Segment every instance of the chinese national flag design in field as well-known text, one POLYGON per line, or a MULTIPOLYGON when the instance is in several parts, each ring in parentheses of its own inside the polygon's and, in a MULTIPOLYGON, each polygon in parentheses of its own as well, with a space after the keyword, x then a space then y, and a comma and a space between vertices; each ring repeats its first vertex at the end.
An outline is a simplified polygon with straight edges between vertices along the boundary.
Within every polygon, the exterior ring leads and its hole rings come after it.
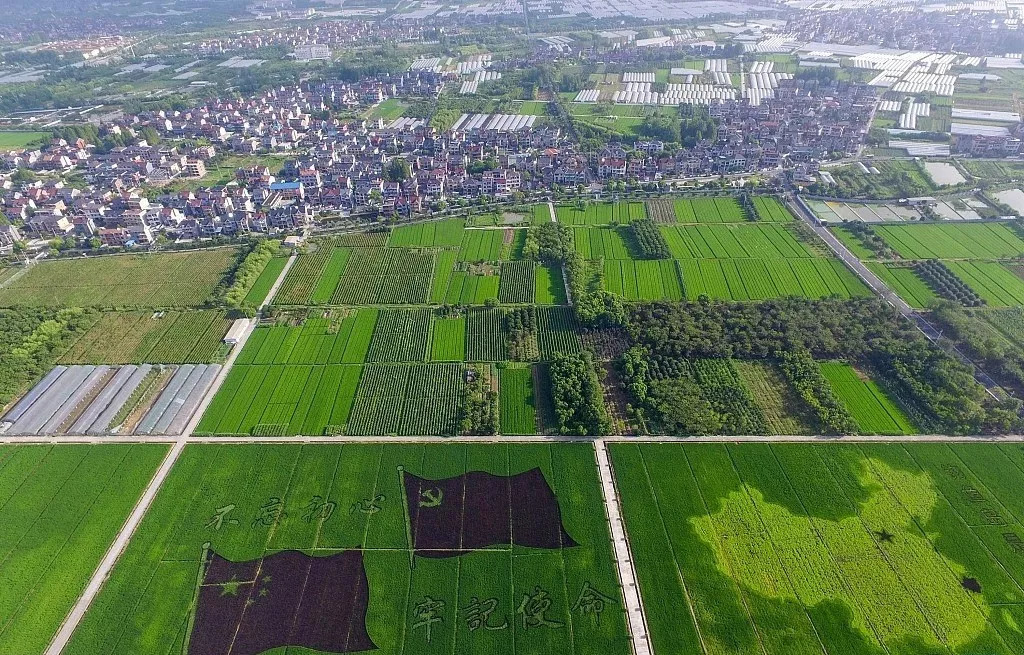
POLYGON ((430 480, 403 472, 412 546, 416 555, 437 558, 457 556, 473 550, 500 544, 513 544, 529 547, 555 549, 577 545, 563 527, 557 499, 539 467, 516 475, 502 476, 481 472, 470 472, 442 480, 430 480))
POLYGON ((302 647, 329 653, 347 653, 377 649, 367 633, 365 620, 369 596, 362 552, 353 550, 324 557, 312 557, 296 551, 286 551, 244 562, 232 562, 209 551, 198 594, 193 627, 187 651, 188 655, 257 655, 270 649, 287 646, 302 647))

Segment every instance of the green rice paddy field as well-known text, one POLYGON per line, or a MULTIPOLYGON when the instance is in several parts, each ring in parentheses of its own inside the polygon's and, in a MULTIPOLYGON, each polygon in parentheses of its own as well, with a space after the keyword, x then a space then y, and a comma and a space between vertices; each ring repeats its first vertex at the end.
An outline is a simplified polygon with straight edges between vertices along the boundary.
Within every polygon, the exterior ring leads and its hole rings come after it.
POLYGON ((970 224, 881 225, 873 227, 874 231, 904 258, 915 259, 994 259, 1019 257, 1024 251, 1024 241, 1008 225, 989 223, 970 224))
POLYGON ((875 382, 846 363, 834 362, 824 362, 820 364, 823 375, 832 387, 836 397, 846 405, 862 434, 900 435, 911 434, 916 431, 907 416, 885 393, 875 382))
POLYGON ((0 445, 0 565, 0 653, 42 653, 84 589, 92 573, 168 450, 167 445, 0 445))
MULTIPOLYGON (((228 582, 196 600, 204 550, 232 562, 244 562, 292 549, 317 559, 359 549, 367 592, 364 624, 358 615, 349 625, 349 635, 364 627, 377 652, 394 654, 467 653, 546 653, 624 655, 631 652, 602 502, 593 450, 589 443, 543 445, 377 445, 363 444, 281 445, 191 445, 186 448, 128 548, 64 652, 70 655, 105 653, 161 654, 183 652, 185 639, 195 646, 209 634, 189 616, 229 594, 259 602, 274 602, 275 594, 288 594, 296 579, 257 577, 261 593, 254 584, 228 582), (531 547, 527 527, 463 553, 456 550, 428 557, 412 552, 424 532, 409 522, 401 470, 429 481, 442 480, 474 470, 507 477, 537 469, 551 496, 541 495, 527 511, 539 511, 543 501, 554 525, 561 524, 562 537, 531 547)), ((509 501, 507 485, 502 493, 465 498, 466 528, 461 519, 449 523, 453 545, 488 520, 502 516, 500 507, 509 501)), ((463 501, 425 486, 414 501, 442 506, 463 501)), ((320 613, 309 607, 309 621, 335 620, 344 607, 332 600, 320 613)), ((291 653, 313 653, 302 648, 288 648, 291 653)), ((226 628, 234 635, 234 624, 206 629, 226 628)))
POLYGON ((969 444, 615 444, 610 449, 652 643, 656 653, 918 654, 1007 654, 1024 652, 1024 562, 1021 558, 1024 510, 1019 490, 1024 482, 1024 452, 1017 445, 969 444))

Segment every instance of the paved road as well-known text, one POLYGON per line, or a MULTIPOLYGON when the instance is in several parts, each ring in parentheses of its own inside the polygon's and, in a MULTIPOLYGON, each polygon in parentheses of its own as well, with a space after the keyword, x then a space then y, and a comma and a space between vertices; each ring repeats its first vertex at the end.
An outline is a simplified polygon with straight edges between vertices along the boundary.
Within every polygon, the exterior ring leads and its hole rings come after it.
POLYGON ((651 655, 652 651, 646 617, 637 581, 635 566, 621 512, 614 475, 604 440, 596 440, 595 445, 595 452, 602 493, 613 546, 613 553, 618 571, 620 584, 623 594, 629 630, 632 642, 634 655, 651 655))
POLYGON ((119 444, 177 444, 183 441, 188 444, 263 444, 396 443, 480 443, 491 444, 577 442, 585 443, 595 441, 644 443, 649 442, 726 443, 767 442, 816 443, 841 442, 851 443, 902 442, 991 442, 1024 443, 1024 434, 996 435, 970 435, 916 434, 896 437, 883 435, 859 435, 849 436, 821 435, 716 435, 679 438, 656 436, 614 435, 591 437, 553 435, 495 436, 406 436, 350 435, 281 437, 277 436, 195 436, 183 437, 151 436, 40 436, 0 438, 0 445, 119 444))

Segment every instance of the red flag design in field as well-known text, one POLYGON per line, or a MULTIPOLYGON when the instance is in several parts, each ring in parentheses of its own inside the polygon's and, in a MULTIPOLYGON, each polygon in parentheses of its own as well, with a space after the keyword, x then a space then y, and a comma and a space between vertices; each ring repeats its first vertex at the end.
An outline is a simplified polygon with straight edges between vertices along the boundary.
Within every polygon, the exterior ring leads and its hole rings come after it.
POLYGON ((369 600, 368 583, 361 551, 351 550, 324 557, 313 557, 297 551, 286 551, 244 562, 232 562, 211 551, 207 554, 197 596, 194 619, 187 651, 188 655, 257 655, 273 648, 290 646, 307 648, 328 653, 349 653, 377 649, 366 630, 365 619, 369 600))
POLYGON ((576 546, 575 542, 563 527, 557 498, 538 467, 516 475, 502 476, 476 471, 440 480, 430 480, 402 471, 412 546, 416 555, 438 558, 456 556, 484 547, 503 544, 514 544, 527 547, 554 549, 576 546))

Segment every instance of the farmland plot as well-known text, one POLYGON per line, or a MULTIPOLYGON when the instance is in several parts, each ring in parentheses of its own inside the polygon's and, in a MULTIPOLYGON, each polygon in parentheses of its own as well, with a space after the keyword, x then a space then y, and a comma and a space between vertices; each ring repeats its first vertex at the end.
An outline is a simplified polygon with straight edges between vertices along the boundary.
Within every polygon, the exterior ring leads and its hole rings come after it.
MULTIPOLYGON (((315 291, 328 284, 322 281, 325 270, 332 257, 335 250, 331 241, 326 239, 313 242, 314 250, 299 255, 283 281, 274 300, 275 304, 294 305, 309 304, 315 291)), ((334 285, 337 286, 337 278, 334 278, 334 285)))
POLYGON ((648 216, 656 223, 661 224, 672 224, 677 222, 677 215, 674 206, 674 201, 670 199, 658 199, 656 200, 650 200, 646 201, 646 207, 648 216))
POLYGON ((236 360, 236 365, 259 364, 291 364, 295 363, 316 364, 362 363, 366 357, 380 312, 371 308, 332 313, 331 318, 307 319, 301 327, 277 326, 256 328, 236 360))
POLYGON ((794 218, 787 208, 777 199, 773 197, 767 197, 757 196, 753 198, 753 203, 759 220, 763 222, 774 222, 783 223, 792 221, 794 218))
POLYGON ((346 425, 363 369, 362 365, 283 365, 236 365, 232 368, 197 427, 196 434, 281 436, 300 435, 315 436, 338 432, 346 425))
POLYGON ((1011 547, 1024 532, 1009 503, 1018 504, 1021 476, 1019 448, 990 444, 824 445, 792 444, 613 444, 610 449, 655 652, 903 653, 980 652, 1005 655, 1024 651, 1017 628, 1022 597, 1019 562, 1011 547), (999 518, 998 527, 983 517, 999 518))
POLYGON ((530 261, 502 262, 500 277, 500 285, 497 299, 502 303, 509 304, 524 304, 534 302, 534 297, 536 286, 535 262, 530 261))
POLYGON ((582 343, 579 336, 580 329, 573 310, 568 307, 537 307, 538 325, 538 340, 541 360, 550 360, 557 354, 571 354, 580 352, 582 348, 582 343))
POLYGON ((367 355, 367 362, 400 362, 425 361, 430 343, 429 339, 432 310, 424 308, 416 309, 385 309, 381 311, 367 355))
POLYGON ((943 263, 958 277, 962 280, 988 305, 994 307, 1010 307, 1024 305, 1024 281, 999 262, 971 261, 947 261, 943 263))
POLYGON ((911 267, 875 262, 869 262, 865 265, 911 306, 920 309, 926 309, 941 299, 934 291, 911 267))
POLYGON ((661 227, 673 257, 679 259, 704 258, 742 258, 746 257, 769 258, 808 258, 814 256, 814 252, 797 238, 786 226, 777 224, 745 224, 735 225, 687 225, 661 227))
POLYGON ((233 248, 219 248, 205 250, 137 255, 117 255, 44 261, 34 265, 23 275, 11 281, 0 290, 0 306, 27 305, 31 306, 172 307, 192 307, 201 305, 210 300, 216 288, 228 274, 238 255, 238 250, 233 248))
POLYGON ((312 642, 285 641, 291 625, 317 626, 291 635, 337 635, 342 641, 317 642, 329 652, 378 650, 383 653, 543 653, 627 655, 630 649, 604 514, 592 448, 583 444, 507 445, 299 444, 294 445, 188 446, 134 538, 65 651, 69 655, 130 652, 139 655, 174 652, 233 637, 261 652, 275 643, 312 646, 312 642), (299 600, 311 592, 339 599, 343 589, 352 601, 320 605, 299 600), (241 621, 244 599, 255 600, 245 612, 256 623, 241 621), (518 504, 528 502, 532 520, 528 525, 518 504), (265 573, 252 577, 253 566, 265 573))
POLYGON ((684 286, 687 299, 694 300, 703 295, 712 299, 757 300, 788 296, 819 298, 835 295, 844 298, 867 296, 871 291, 838 260, 822 258, 756 260, 752 259, 704 259, 679 261, 684 286))
POLYGON ((476 229, 474 230, 465 230, 457 258, 458 261, 474 262, 497 261, 501 258, 501 254, 504 241, 504 230, 492 229, 476 229))
POLYGON ((721 197, 719 198, 707 198, 679 199, 675 200, 675 211, 679 223, 732 223, 745 222, 747 218, 744 211, 736 199, 721 197))
POLYGON ((629 300, 651 301, 656 300, 680 300, 684 298, 683 285, 680 275, 678 263, 671 260, 642 260, 634 261, 605 259, 604 264, 604 274, 603 283, 605 290, 618 294, 629 300))
POLYGON ((803 406, 803 402, 790 386, 776 365, 768 362, 754 361, 732 360, 732 364, 739 378, 760 410, 770 433, 781 435, 810 434, 813 421, 803 406))
POLYGON ((434 269, 434 253, 429 251, 418 251, 393 248, 378 249, 370 248, 354 249, 330 300, 331 304, 344 305, 387 304, 418 304, 427 302, 431 292, 434 269))
POLYGON ((893 402, 876 383, 868 379, 863 379, 853 367, 846 363, 826 362, 820 365, 823 374, 831 385, 836 395, 847 407, 862 433, 894 435, 911 434, 915 432, 908 418, 893 402))
POLYGON ((547 305, 551 304, 562 305, 567 303, 567 297, 561 268, 550 264, 540 264, 536 270, 536 287, 535 300, 538 305, 547 305))
POLYGON ((644 203, 636 202, 616 202, 614 203, 589 203, 583 210, 573 206, 562 205, 556 206, 556 217, 559 222, 574 226, 594 226, 627 225, 632 221, 647 217, 644 203))
POLYGON ((518 367, 514 368, 504 367, 499 370, 499 402, 500 430, 502 434, 511 435, 535 434, 537 429, 536 422, 536 412, 537 406, 533 384, 533 369, 518 367))
POLYGON ((445 220, 427 222, 396 227, 391 233, 388 245, 394 247, 421 247, 458 248, 462 242, 465 223, 464 219, 447 219, 445 220))
POLYGON ((440 304, 444 302, 452 279, 456 258, 457 252, 452 250, 445 250, 437 253, 433 279, 431 285, 430 302, 434 304, 440 304))
POLYGON ((453 317, 443 317, 435 315, 433 319, 431 357, 431 361, 463 361, 465 357, 466 325, 466 317, 462 315, 453 317))
POLYGON ((495 362, 507 359, 507 352, 506 335, 504 327, 504 314, 500 308, 490 308, 474 307, 467 310, 467 323, 466 356, 467 360, 481 362, 495 362))
POLYGON ((888 225, 872 227, 896 252, 905 258, 916 259, 943 258, 957 259, 962 258, 996 259, 1017 257, 1024 253, 1024 242, 1008 225, 988 223, 951 224, 888 225))
POLYGON ((231 324, 222 312, 203 310, 180 312, 106 312, 58 361, 67 364, 189 363, 205 363, 213 361, 219 350, 224 336, 231 324))
POLYGON ((468 306, 473 305, 483 305, 490 299, 497 300, 499 296, 500 276, 466 271, 455 271, 451 275, 445 302, 447 304, 468 306))
POLYGON ((264 303, 274 283, 280 275, 288 261, 288 257, 276 256, 269 261, 248 292, 243 301, 245 305, 253 307, 259 307, 264 303))
POLYGON ((0 446, 0 514, 4 526, 0 552, 0 653, 42 653, 67 615, 168 450, 166 445, 106 445, 0 446))
POLYGON ((607 259, 634 259, 639 257, 631 243, 632 238, 627 227, 618 227, 590 228, 577 228, 573 230, 574 245, 577 252, 586 259, 593 260, 602 258, 607 259))

